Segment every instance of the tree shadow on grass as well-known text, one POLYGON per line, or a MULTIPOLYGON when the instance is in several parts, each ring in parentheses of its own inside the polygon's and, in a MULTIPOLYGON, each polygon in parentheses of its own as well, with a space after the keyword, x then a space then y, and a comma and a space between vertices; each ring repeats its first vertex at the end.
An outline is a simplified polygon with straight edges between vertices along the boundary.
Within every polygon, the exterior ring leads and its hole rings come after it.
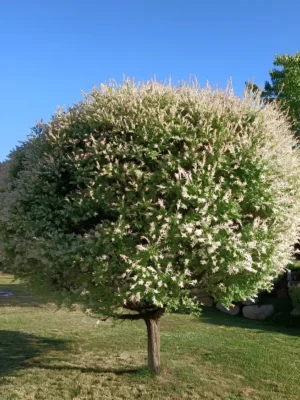
POLYGON ((57 356, 45 357, 51 352, 67 351, 71 343, 65 340, 47 338, 16 331, 0 330, 0 377, 8 376, 17 371, 29 368, 37 368, 47 370, 70 371, 79 371, 83 373, 112 373, 116 375, 130 374, 135 375, 144 375, 148 372, 144 367, 140 368, 97 368, 60 364, 57 356))
POLYGON ((0 377, 12 374, 14 371, 26 368, 26 367, 30 366, 30 361, 50 351, 61 351, 67 349, 67 342, 59 339, 50 339, 16 331, 0 330, 0 377))
POLYGON ((38 296, 30 291, 24 284, 14 282, 9 274, 6 278, 2 273, 0 276, 1 280, 0 285, 0 291, 5 292, 9 292, 13 295, 5 296, 0 295, 0 307, 39 307, 48 303, 49 299, 38 296))
POLYGON ((38 295, 32 291, 22 283, 15 283, 14 281, 8 280, 8 282, 3 282, 3 278, 0 284, 0 291, 5 292, 9 292, 13 294, 9 296, 4 296, 0 295, 0 308, 3 307, 41 307, 47 304, 51 303, 51 298, 48 296, 44 296, 38 295))
POLYGON ((30 307, 40 307, 49 303, 48 299, 39 298, 35 296, 25 295, 24 296, 20 295, 13 295, 15 296, 10 296, 4 297, 0 296, 0 307, 19 307, 23 308, 30 307))
POLYGON ((273 304, 275 309, 274 315, 270 318, 264 321, 255 321, 244 318, 242 315, 232 316, 210 307, 203 307, 201 318, 202 321, 209 324, 232 327, 238 327, 246 329, 251 329, 263 332, 274 332, 294 336, 300 336, 300 318, 296 318, 289 315, 292 309, 290 302, 283 299, 278 299, 272 296, 268 296, 262 300, 262 304, 273 304))
POLYGON ((59 365, 39 363, 31 363, 31 367, 48 370, 69 371, 78 371, 82 373, 86 373, 105 374, 111 373, 117 375, 127 375, 125 374, 132 375, 150 375, 150 372, 147 367, 133 368, 117 368, 87 367, 83 367, 71 365, 59 365))

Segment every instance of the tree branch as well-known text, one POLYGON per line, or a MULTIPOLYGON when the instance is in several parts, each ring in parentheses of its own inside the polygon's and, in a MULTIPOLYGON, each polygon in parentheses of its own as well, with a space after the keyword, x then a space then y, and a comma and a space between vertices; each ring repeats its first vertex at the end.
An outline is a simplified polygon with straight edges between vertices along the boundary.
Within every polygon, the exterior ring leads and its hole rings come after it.
POLYGON ((124 314, 117 317, 118 319, 127 320, 154 319, 158 319, 164 314, 165 310, 164 308, 157 308, 157 309, 147 312, 140 313, 136 314, 124 314))

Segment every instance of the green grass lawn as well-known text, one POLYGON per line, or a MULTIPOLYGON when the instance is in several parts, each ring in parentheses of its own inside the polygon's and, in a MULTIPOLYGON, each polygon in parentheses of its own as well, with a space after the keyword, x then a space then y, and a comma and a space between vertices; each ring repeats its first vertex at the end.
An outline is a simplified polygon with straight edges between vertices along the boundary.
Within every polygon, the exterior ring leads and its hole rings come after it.
POLYGON ((14 293, 13 297, 0 297, 0 400, 67 399, 81 400, 96 399, 222 399, 232 400, 241 399, 295 400, 300 398, 300 328, 289 328, 272 323, 257 323, 248 321, 240 317, 231 317, 214 310, 205 310, 201 319, 177 314, 163 316, 161 325, 162 359, 162 374, 157 378, 151 378, 146 368, 146 329, 143 322, 100 322, 77 311, 57 310, 54 305, 44 303, 39 299, 29 295, 20 283, 13 283, 11 277, 2 275, 0 279, 0 290, 8 290, 14 293))

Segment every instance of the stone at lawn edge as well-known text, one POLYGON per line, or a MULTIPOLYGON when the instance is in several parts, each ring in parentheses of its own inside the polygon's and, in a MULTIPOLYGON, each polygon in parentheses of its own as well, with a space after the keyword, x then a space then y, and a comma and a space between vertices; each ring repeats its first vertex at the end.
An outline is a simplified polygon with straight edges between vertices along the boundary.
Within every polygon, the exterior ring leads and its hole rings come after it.
POLYGON ((300 317, 300 309, 296 309, 296 308, 292 310, 291 315, 292 316, 296 317, 300 317))
POLYGON ((198 301, 199 303, 205 306, 212 307, 214 304, 214 299, 210 296, 207 293, 204 289, 200 288, 195 288, 191 289, 191 295, 195 297, 198 301))
POLYGON ((238 305, 235 305, 229 308, 224 307, 222 304, 218 303, 217 302, 216 308, 221 311, 228 314, 235 316, 239 314, 241 309, 242 308, 238 305))
POLYGON ((243 316, 248 319, 255 320, 264 320, 274 314, 274 305, 260 305, 262 306, 256 305, 252 305, 250 306, 245 306, 243 309, 243 316))
POLYGON ((200 303, 201 304, 208 307, 212 307, 214 304, 214 299, 212 297, 208 296, 202 296, 200 297, 199 295, 198 299, 200 303))

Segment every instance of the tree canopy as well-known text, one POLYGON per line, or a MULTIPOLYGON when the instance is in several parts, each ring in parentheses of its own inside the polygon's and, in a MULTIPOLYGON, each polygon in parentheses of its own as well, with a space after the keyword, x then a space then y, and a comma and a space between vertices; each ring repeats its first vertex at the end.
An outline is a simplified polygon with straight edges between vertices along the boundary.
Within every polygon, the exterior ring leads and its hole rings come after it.
POLYGON ((80 302, 90 311, 108 316, 135 319, 143 318, 146 322, 149 336, 149 365, 154 373, 159 367, 159 338, 157 322, 164 312, 179 309, 197 313, 199 306, 190 293, 191 287, 201 286, 216 300, 228 306, 233 302, 250 298, 262 289, 270 289, 274 279, 284 268, 292 253, 291 243, 297 240, 300 213, 299 152, 292 149, 293 137, 285 117, 274 103, 262 107, 259 97, 247 92, 243 100, 235 97, 231 90, 214 92, 209 87, 201 90, 195 85, 183 85, 180 89, 153 83, 137 84, 128 80, 121 85, 113 83, 96 88, 80 103, 63 112, 59 109, 48 124, 42 124, 39 134, 29 139, 21 157, 12 157, 9 182, 1 195, 0 234, 5 246, 6 257, 16 275, 41 288, 59 292, 64 303, 80 302), (124 309, 131 311, 124 316, 124 309))
POLYGON ((292 128, 298 138, 300 135, 300 53, 296 51, 295 55, 284 54, 275 56, 274 66, 275 66, 280 68, 273 68, 270 72, 271 81, 265 83, 265 87, 262 96, 271 101, 275 99, 281 101, 281 106, 283 110, 287 110, 293 125, 292 128))

